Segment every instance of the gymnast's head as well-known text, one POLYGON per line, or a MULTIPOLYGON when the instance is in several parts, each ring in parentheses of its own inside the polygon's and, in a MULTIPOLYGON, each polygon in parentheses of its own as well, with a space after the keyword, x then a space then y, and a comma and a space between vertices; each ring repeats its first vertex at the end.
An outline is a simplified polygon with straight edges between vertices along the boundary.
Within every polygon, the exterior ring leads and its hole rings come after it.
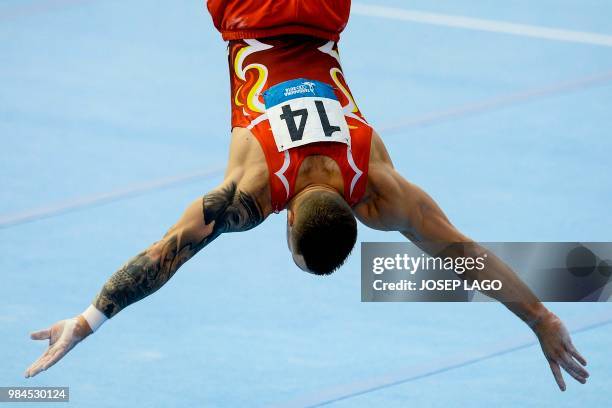
POLYGON ((295 263, 302 270, 318 275, 329 275, 339 268, 345 261, 351 252, 355 244, 357 236, 357 226, 355 218, 351 209, 342 196, 332 189, 323 187, 313 187, 298 193, 289 203, 287 210, 287 242, 295 263))

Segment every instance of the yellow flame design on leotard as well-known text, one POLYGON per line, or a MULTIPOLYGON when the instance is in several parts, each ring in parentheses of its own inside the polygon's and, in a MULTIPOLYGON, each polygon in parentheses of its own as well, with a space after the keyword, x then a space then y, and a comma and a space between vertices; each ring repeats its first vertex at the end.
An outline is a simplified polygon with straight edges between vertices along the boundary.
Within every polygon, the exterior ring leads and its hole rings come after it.
POLYGON ((333 80, 336 85, 342 92, 349 101, 347 105, 343 107, 345 111, 354 112, 352 113, 357 113, 359 110, 352 96, 349 91, 345 88, 339 79, 338 74, 344 76, 341 70, 336 67, 330 68, 330 74, 333 80))
MULTIPOLYGON (((258 73, 257 81, 249 91, 247 98, 246 104, 251 111, 262 113, 265 111, 265 105, 260 101, 259 97, 268 77, 268 68, 262 64, 257 63, 253 63, 243 67, 245 59, 250 55, 254 53, 272 48, 272 46, 253 39, 247 39, 243 41, 249 45, 239 50, 234 61, 234 69, 237 77, 245 82, 246 78, 246 72, 252 69, 256 69, 258 73)), ((240 86, 237 91, 234 100, 238 107, 244 104, 239 100, 238 96, 242 86, 240 86)))
POLYGON ((254 86, 250 90, 247 97, 247 106, 253 111, 261 113, 265 112, 265 105, 260 101, 259 97, 267 80, 268 74, 267 67, 261 64, 251 64, 246 67, 246 71, 253 68, 257 70, 259 74, 258 79, 254 86))
POLYGON ((243 103, 241 103, 238 97, 242 88, 242 86, 241 84, 237 90, 236 90, 234 98, 234 103, 238 106, 243 106, 243 103))

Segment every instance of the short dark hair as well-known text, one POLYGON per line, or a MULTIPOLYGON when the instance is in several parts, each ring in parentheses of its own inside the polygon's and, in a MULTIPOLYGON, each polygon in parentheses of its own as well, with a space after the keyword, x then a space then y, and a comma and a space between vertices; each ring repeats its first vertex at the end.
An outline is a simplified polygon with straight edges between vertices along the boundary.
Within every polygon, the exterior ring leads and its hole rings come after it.
POLYGON ((296 252, 303 256, 306 265, 309 270, 318 275, 329 275, 339 268, 345 261, 351 252, 355 244, 357 236, 357 223, 350 207, 339 194, 325 191, 319 191, 310 193, 304 197, 296 211, 296 218, 293 227, 293 242, 296 252))

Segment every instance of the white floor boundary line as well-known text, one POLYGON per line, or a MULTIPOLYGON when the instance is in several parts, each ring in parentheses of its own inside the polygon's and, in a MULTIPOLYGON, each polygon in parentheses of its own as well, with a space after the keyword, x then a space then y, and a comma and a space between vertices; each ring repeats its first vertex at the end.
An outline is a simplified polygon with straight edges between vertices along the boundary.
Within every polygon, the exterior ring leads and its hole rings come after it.
POLYGON ((587 76, 542 87, 534 88, 528 90, 499 96, 458 106, 450 109, 428 113, 393 124, 388 124, 376 129, 381 133, 388 134, 396 131, 436 124, 455 118, 468 116, 473 114, 485 112, 536 99, 580 90, 609 82, 612 82, 612 70, 600 74, 587 76))
POLYGON ((87 196, 78 197, 55 204, 11 214, 4 215, 0 215, 0 229, 4 229, 10 227, 30 222, 64 214, 109 203, 155 191, 173 187, 209 178, 215 176, 223 174, 224 168, 220 166, 211 169, 165 178, 150 181, 132 185, 124 188, 87 196))
POLYGON ((39 1, 28 4, 15 6, 11 6, 1 9, 0 10, 0 21, 4 21, 16 18, 34 15, 56 10, 59 10, 73 6, 82 5, 88 3, 92 3, 98 0, 47 0, 43 1, 39 1))
MULTIPOLYGON (((536 338, 531 332, 512 340, 499 343, 488 347, 472 350, 460 356, 452 356, 420 366, 413 366, 392 374, 380 377, 372 378, 316 392, 311 395, 303 396, 289 402, 273 406, 277 408, 311 408, 323 406, 379 390, 402 384, 473 364, 499 356, 533 346, 538 343, 536 338)), ((567 325, 572 334, 591 330, 612 323, 612 314, 608 312, 589 319, 584 319, 580 322, 573 322, 567 325)), ((556 387, 551 376, 551 387, 556 387)), ((542 363, 545 364, 545 358, 541 357, 542 363)))
MULTIPOLYGON (((612 35, 570 30, 484 19, 419 11, 386 6, 358 3, 353 3, 350 13, 357 15, 426 24, 480 31, 498 33, 557 41, 612 47, 612 35)), ((40 2, 12 7, 0 11, 0 21, 47 12, 72 6, 93 2, 97 0, 49 0, 40 2)))
MULTIPOLYGON (((223 168, 219 166, 207 170, 150 181, 107 192, 70 199, 66 201, 20 212, 0 215, 0 229, 10 228, 22 224, 108 203, 162 189, 219 175, 223 173, 223 168)), ((492 110, 503 107, 544 97, 582 89, 606 83, 612 81, 612 70, 604 73, 576 79, 503 96, 479 102, 471 103, 454 108, 430 113, 416 117, 391 125, 376 127, 384 136, 398 131, 416 127, 437 124, 445 121, 492 110)))
POLYGON ((588 32, 567 30, 540 26, 512 23, 501 21, 425 12, 400 8, 359 3, 353 3, 351 13, 357 15, 441 26, 456 28, 514 35, 519 36, 566 42, 612 47, 612 35, 607 35, 588 32))

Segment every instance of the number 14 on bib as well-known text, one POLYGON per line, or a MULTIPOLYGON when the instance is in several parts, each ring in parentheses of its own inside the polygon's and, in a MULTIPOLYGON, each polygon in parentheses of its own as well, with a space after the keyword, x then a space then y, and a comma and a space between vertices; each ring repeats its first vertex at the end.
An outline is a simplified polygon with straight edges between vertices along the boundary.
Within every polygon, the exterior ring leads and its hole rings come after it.
POLYGON ((277 147, 279 152, 307 144, 319 142, 338 142, 350 145, 350 134, 342 107, 330 85, 314 80, 298 79, 277 84, 266 91, 263 95, 266 107, 266 112, 277 147))

